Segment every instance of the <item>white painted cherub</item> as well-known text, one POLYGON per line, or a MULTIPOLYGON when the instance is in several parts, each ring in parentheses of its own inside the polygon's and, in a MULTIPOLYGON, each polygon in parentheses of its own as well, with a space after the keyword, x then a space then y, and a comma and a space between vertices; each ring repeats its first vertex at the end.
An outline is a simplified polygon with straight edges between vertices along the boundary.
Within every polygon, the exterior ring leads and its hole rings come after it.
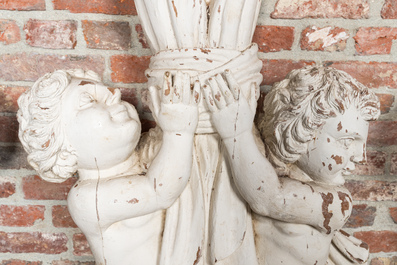
POLYGON ((158 264, 165 209, 172 205, 182 192, 188 182, 192 160, 193 135, 197 125, 198 117, 197 105, 199 96, 199 86, 196 84, 192 93, 189 75, 178 72, 174 77, 166 73, 164 79, 164 86, 159 95, 156 88, 150 88, 156 119, 163 132, 160 150, 147 171, 139 166, 139 155, 135 149, 140 137, 141 127, 137 112, 132 105, 120 100, 120 91, 116 89, 113 93, 101 83, 97 75, 89 71, 75 70, 73 71, 58 71, 46 75, 37 81, 32 88, 20 97, 18 117, 20 124, 19 136, 25 149, 29 154, 28 161, 44 180, 55 182, 60 182, 70 177, 77 171, 79 179, 69 192, 68 199, 68 207, 73 219, 86 236, 95 258, 96 264, 118 265, 145 264, 158 264))
POLYGON ((249 106, 255 103, 253 92, 252 97, 247 99, 239 93, 239 86, 228 73, 225 74, 227 82, 219 75, 215 77, 204 90, 207 103, 212 112, 213 121, 226 147, 233 170, 233 179, 242 196, 249 204, 254 213, 254 224, 257 256, 259 264, 275 265, 279 264, 294 265, 354 264, 367 262, 368 250, 365 244, 340 230, 350 216, 352 208, 352 199, 350 193, 344 186, 344 176, 351 174, 355 163, 364 163, 368 130, 368 121, 376 119, 379 115, 379 102, 376 96, 365 87, 347 74, 335 69, 312 66, 291 72, 286 79, 275 85, 272 90, 266 97, 264 104, 264 115, 259 117, 259 128, 266 145, 269 161, 260 151, 255 141, 252 128, 255 114, 249 106))

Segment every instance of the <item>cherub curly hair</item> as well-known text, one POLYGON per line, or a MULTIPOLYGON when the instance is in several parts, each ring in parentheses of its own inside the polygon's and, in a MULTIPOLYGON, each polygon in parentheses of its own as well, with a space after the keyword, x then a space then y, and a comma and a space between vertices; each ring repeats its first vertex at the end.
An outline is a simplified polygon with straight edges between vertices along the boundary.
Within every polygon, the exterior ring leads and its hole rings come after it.
POLYGON ((64 129, 61 124, 60 115, 62 106, 61 99, 72 78, 82 78, 100 82, 99 76, 95 73, 91 71, 84 72, 81 68, 76 70, 60 71, 56 71, 45 75, 35 82, 32 88, 25 92, 18 100, 19 109, 17 115, 19 123, 19 138, 24 148, 28 154, 28 162, 39 174, 43 179, 52 182, 61 182, 72 176, 77 171, 77 158, 73 150, 70 150, 65 142, 65 138, 64 129))
POLYGON ((282 81, 274 85, 271 91, 266 97, 264 103, 264 113, 258 117, 258 126, 267 148, 269 159, 276 168, 279 174, 288 174, 288 164, 296 162, 307 149, 308 143, 314 138, 317 131, 321 129, 327 119, 343 113, 351 106, 355 106, 360 112, 362 117, 368 121, 377 119, 380 114, 378 98, 363 85, 346 73, 337 69, 314 66, 309 66, 302 69, 294 70, 282 81))

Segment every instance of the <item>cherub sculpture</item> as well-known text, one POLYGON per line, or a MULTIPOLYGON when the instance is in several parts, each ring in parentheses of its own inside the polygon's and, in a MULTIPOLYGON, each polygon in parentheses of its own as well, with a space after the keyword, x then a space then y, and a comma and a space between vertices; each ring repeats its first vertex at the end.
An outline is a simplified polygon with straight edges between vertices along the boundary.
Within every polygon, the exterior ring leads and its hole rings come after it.
POLYGON ((253 101, 252 97, 247 100, 240 92, 239 87, 230 74, 226 75, 227 83, 220 75, 213 78, 218 82, 209 82, 209 86, 204 89, 207 104, 212 112, 212 119, 226 147, 232 167, 234 181, 242 196, 249 204, 253 212, 255 239, 258 263, 273 265, 279 264, 298 265, 351 264, 364 263, 368 257, 368 249, 365 244, 340 230, 350 216, 352 208, 352 199, 348 190, 344 187, 344 176, 351 174, 355 163, 364 163, 368 130, 368 121, 375 120, 379 115, 379 102, 376 96, 365 87, 347 74, 335 69, 312 66, 299 70, 294 70, 282 81, 274 86, 272 90, 266 97, 264 104, 264 114, 259 117, 259 129, 265 143, 269 160, 261 153, 255 141, 253 130, 253 122, 255 114, 250 108, 249 103, 253 101))
POLYGON ((174 78, 169 73, 165 74, 163 88, 159 97, 155 88, 150 89, 157 122, 162 130, 162 145, 147 171, 139 165, 139 154, 135 149, 140 138, 141 128, 137 112, 133 106, 120 100, 120 91, 116 89, 113 93, 101 83, 97 75, 91 71, 74 70, 72 71, 58 71, 44 76, 35 83, 33 87, 18 99, 19 108, 18 119, 20 123, 19 137, 28 154, 28 161, 44 180, 55 182, 60 182, 70 177, 77 171, 79 179, 69 192, 68 199, 68 206, 73 219, 86 236, 97 264, 117 265, 144 264, 158 264, 163 229, 164 209, 168 208, 178 197, 186 186, 191 172, 193 137, 198 121, 198 113, 199 85, 195 86, 192 93, 188 75, 178 72, 174 78))

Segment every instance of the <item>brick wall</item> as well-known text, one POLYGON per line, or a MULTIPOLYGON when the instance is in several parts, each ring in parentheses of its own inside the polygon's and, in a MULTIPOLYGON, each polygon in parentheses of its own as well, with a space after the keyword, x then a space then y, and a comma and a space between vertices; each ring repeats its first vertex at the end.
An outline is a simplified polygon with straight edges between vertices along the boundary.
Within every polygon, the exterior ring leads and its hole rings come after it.
MULTIPOLYGON (((133 0, 10 0, 0 2, 0 265, 14 264, 90 265, 94 263, 85 239, 68 214, 65 199, 69 189, 77 179, 73 178, 61 184, 52 184, 40 180, 26 162, 26 156, 17 140, 16 100, 20 94, 44 73, 58 69, 78 68, 91 69, 102 75, 104 81, 109 87, 122 89, 123 98, 138 107, 145 131, 154 124, 147 106, 146 79, 143 72, 147 67, 151 53, 145 41, 135 8, 133 0)), ((397 93, 397 0, 329 0, 264 0, 262 7, 254 40, 260 47, 264 79, 262 86, 263 96, 273 83, 283 79, 290 70, 314 63, 332 66, 347 72, 369 87, 378 95, 381 101, 382 115, 378 121, 371 123, 368 144, 368 164, 357 168, 356 175, 348 178, 347 185, 356 200, 353 215, 346 226, 346 230, 369 243, 371 250, 371 265, 384 265, 397 264, 397 110, 395 100, 397 93)))

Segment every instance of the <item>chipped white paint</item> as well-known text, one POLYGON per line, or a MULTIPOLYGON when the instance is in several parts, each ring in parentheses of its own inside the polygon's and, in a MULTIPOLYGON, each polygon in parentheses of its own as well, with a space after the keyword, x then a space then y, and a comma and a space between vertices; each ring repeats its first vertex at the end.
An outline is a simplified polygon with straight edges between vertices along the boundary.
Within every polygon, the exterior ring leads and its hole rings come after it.
POLYGON ((227 83, 221 77, 208 84, 212 89, 204 89, 206 101, 212 114, 214 124, 225 144, 234 174, 234 181, 242 196, 249 204, 253 212, 256 249, 259 264, 294 264, 298 265, 321 264, 366 264, 369 253, 365 244, 340 230, 350 215, 352 208, 352 198, 347 189, 343 187, 344 180, 343 176, 354 170, 354 163, 364 163, 369 120, 375 120, 379 115, 379 101, 373 93, 346 73, 330 68, 309 67, 292 71, 287 78, 274 86, 272 91, 267 95, 264 104, 264 114, 259 117, 259 129, 266 144, 269 160, 267 160, 252 130, 252 124, 255 114, 250 107, 254 88, 251 92, 251 97, 246 98, 240 93, 235 81, 226 74, 227 83))
POLYGON ((39 173, 41 177, 49 181, 59 182, 71 177, 77 170, 79 178, 68 194, 68 208, 73 219, 86 236, 95 258, 96 264, 111 265, 127 265, 136 264, 155 265, 159 263, 164 214, 163 210, 171 206, 185 188, 189 178, 192 160, 193 136, 197 126, 198 116, 199 85, 196 83, 194 90, 190 91, 190 76, 179 72, 173 77, 169 72, 164 75, 164 85, 161 90, 150 88, 156 119, 162 130, 161 145, 152 159, 150 166, 142 164, 147 154, 142 150, 136 148, 140 135, 140 123, 135 108, 128 103, 120 100, 120 90, 115 90, 113 94, 99 80, 96 74, 80 70, 52 72, 41 78, 25 93, 19 99, 18 120, 20 124, 19 137, 28 155, 28 161, 39 173))
POLYGON ((336 43, 340 42, 340 41, 348 39, 349 37, 346 32, 341 32, 334 36, 330 32, 332 28, 333 27, 328 27, 320 29, 319 29, 315 26, 311 27, 314 31, 315 32, 308 33, 305 35, 309 38, 309 43, 312 43, 322 39, 323 44, 322 47, 325 48, 331 46, 336 43))

